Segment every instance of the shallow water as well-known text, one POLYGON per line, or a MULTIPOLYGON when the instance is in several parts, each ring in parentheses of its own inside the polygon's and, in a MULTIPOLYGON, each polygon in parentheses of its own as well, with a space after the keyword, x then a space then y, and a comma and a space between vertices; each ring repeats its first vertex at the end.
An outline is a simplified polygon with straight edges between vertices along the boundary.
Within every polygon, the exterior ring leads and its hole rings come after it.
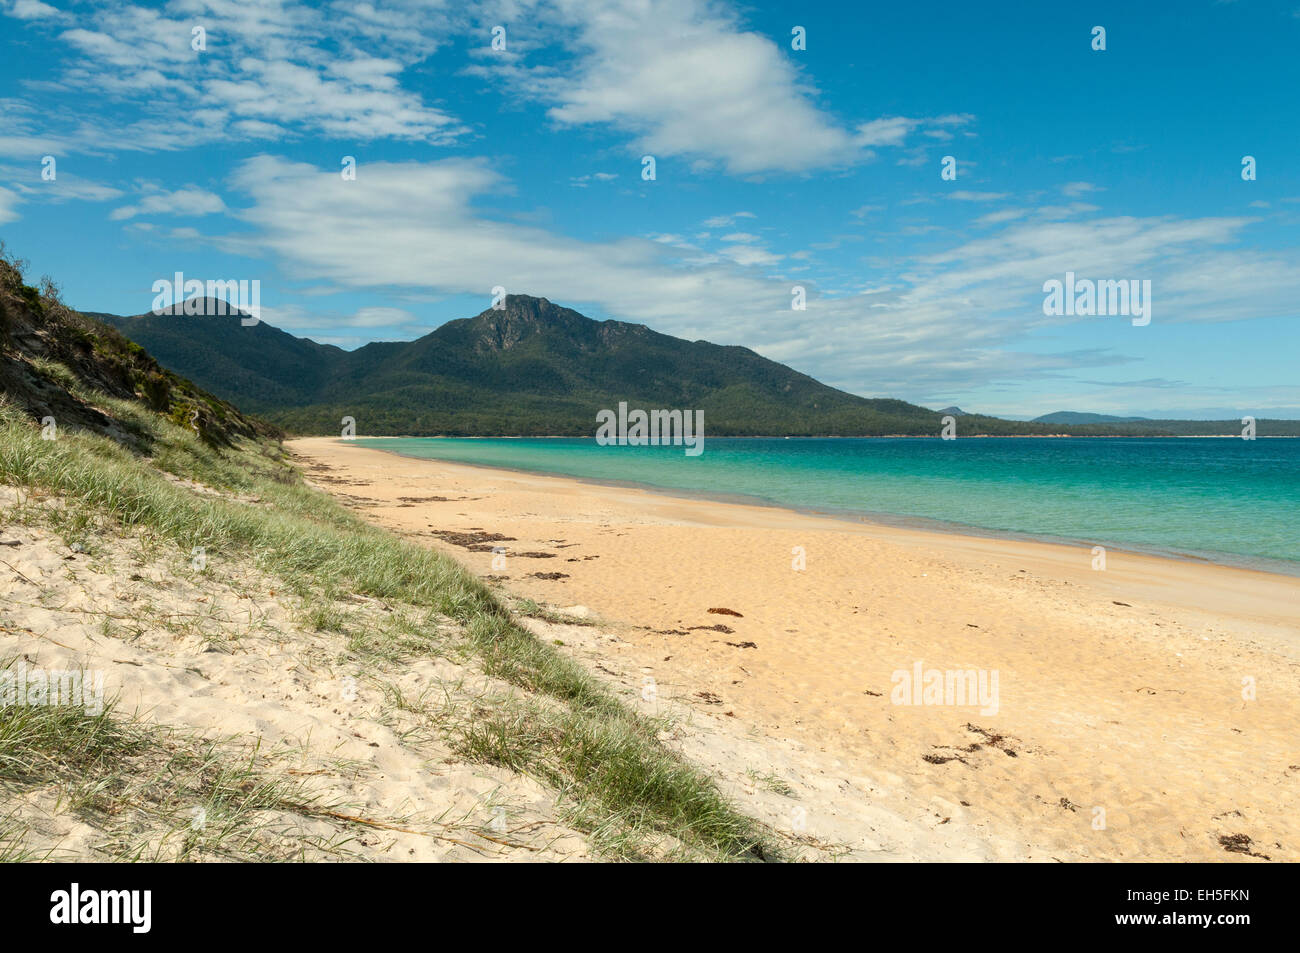
POLYGON ((962 438, 946 441, 935 438, 706 438, 703 454, 688 457, 681 447, 601 447, 591 438, 371 438, 365 444, 404 455, 642 485, 696 494, 742 496, 771 504, 838 514, 915 518, 983 530, 1122 547, 1300 573, 1300 440, 1220 438, 962 438))

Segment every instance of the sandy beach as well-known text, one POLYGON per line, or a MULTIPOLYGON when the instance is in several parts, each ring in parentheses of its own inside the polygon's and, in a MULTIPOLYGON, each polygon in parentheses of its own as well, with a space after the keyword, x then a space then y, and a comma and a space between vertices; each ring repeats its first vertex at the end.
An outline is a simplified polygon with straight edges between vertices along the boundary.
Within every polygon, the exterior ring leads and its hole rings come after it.
POLYGON ((789 826, 858 855, 905 859, 1286 861, 1300 859, 1300 823, 1290 809, 1300 791, 1300 580, 1280 575, 1112 551, 1100 572, 1089 549, 925 531, 830 519, 773 508, 677 498, 645 490, 402 457, 327 437, 290 441, 313 482, 343 499, 369 519, 446 551, 511 594, 599 620, 598 627, 565 626, 562 642, 651 711, 686 713, 685 752, 731 770, 742 746, 755 785, 790 793, 789 826), (906 695, 895 673, 972 670, 996 683, 996 705, 906 695))

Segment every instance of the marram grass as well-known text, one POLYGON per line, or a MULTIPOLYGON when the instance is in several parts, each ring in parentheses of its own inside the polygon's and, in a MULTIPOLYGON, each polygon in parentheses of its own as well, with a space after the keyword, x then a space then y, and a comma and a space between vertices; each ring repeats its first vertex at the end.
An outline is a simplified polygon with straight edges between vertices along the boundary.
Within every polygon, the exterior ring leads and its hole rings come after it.
MULTIPOLYGON (((187 429, 130 404, 94 395, 95 403, 151 438, 152 457, 142 459, 104 437, 82 432, 60 432, 56 440, 44 440, 34 424, 0 399, 0 482, 49 493, 62 500, 64 533, 98 525, 145 529, 175 544, 184 555, 201 545, 209 555, 250 558, 304 597, 350 593, 408 604, 426 611, 429 642, 435 641, 433 613, 449 617, 462 627, 465 646, 487 673, 532 694, 532 698, 503 699, 497 707, 457 721, 453 739, 463 754, 528 773, 556 787, 573 806, 574 820, 621 856, 641 856, 638 844, 677 842, 682 856, 723 860, 777 859, 782 855, 762 825, 733 808, 711 779, 657 742, 653 723, 635 713, 580 666, 528 632, 482 583, 454 560, 359 520, 327 495, 304 485, 299 473, 273 444, 247 442, 233 452, 214 449, 187 429), (221 492, 195 492, 191 480, 221 492)), ((318 623, 332 625, 329 611, 322 611, 318 623)), ((94 551, 93 533, 82 542, 94 551)))

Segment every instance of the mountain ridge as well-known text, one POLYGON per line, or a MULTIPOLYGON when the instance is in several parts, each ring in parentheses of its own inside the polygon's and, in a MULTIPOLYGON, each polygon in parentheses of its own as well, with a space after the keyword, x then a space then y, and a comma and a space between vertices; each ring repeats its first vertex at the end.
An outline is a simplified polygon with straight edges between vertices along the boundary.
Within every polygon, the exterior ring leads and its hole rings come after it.
MULTIPOLYGON (((350 352, 293 335, 265 323, 241 326, 239 313, 198 317, 167 313, 128 317, 94 314, 148 350, 159 362, 246 410, 296 433, 336 433, 344 416, 355 418, 359 432, 373 435, 576 436, 593 434, 597 411, 627 401, 632 407, 702 409, 710 435, 824 436, 937 435, 944 413, 892 398, 863 398, 834 388, 744 347, 678 339, 643 325, 611 319, 597 321, 542 297, 510 294, 499 307, 448 322, 411 342, 373 342, 350 352)), ((1115 427, 1011 421, 979 414, 961 414, 960 435, 1117 434, 1115 427)), ((1168 433, 1144 426, 1140 433, 1168 433)))
POLYGON ((1135 423, 1152 420, 1150 418, 1135 416, 1118 416, 1085 412, 1067 411, 1059 411, 1032 418, 1031 423, 1088 424, 1135 423))

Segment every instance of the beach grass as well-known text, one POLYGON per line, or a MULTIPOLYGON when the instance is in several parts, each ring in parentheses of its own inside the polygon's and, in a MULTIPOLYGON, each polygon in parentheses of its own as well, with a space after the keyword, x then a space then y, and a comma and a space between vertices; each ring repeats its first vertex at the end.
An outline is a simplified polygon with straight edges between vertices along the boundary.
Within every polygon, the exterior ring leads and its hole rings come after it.
MULTIPOLYGON (((299 780, 282 773, 279 765, 291 752, 268 753, 235 738, 208 739, 190 731, 146 724, 133 714, 119 712, 111 701, 95 714, 70 705, 0 705, 0 788, 13 799, 52 793, 58 811, 89 824, 96 832, 95 853, 115 861, 279 861, 349 857, 350 834, 343 830, 311 831, 304 828, 327 810, 336 815, 347 805, 325 801, 299 780)), ((70 859, 61 848, 40 850, 27 846, 28 825, 16 810, 0 819, 0 862, 70 859)), ((0 662, 0 673, 12 666, 11 659, 0 662)))
MULTIPOLYGON (((658 742, 655 723, 633 711, 581 666, 529 632, 500 598, 454 560, 367 523, 303 481, 299 471, 274 442, 243 440, 235 449, 218 449, 187 428, 132 404, 84 390, 81 395, 147 438, 151 456, 143 457, 93 432, 62 432, 52 441, 13 407, 0 402, 0 481, 28 491, 17 518, 45 519, 70 543, 80 543, 93 556, 100 533, 146 531, 187 556, 199 546, 210 556, 247 560, 278 579, 302 601, 306 626, 349 634, 353 648, 389 658, 455 652, 474 658, 483 672, 518 689, 495 706, 444 721, 462 755, 525 772, 558 790, 581 828, 615 857, 663 853, 657 845, 672 843, 675 856, 727 860, 780 860, 782 853, 768 829, 732 807, 710 778, 658 742), (393 603, 401 608, 380 632, 353 632, 338 598, 356 595, 393 603), (451 636, 439 617, 455 622, 451 636)), ((92 724, 46 728, 47 754, 30 745, 0 750, 8 765, 58 758, 66 743, 70 757, 130 762, 134 735, 114 718, 92 724)))

